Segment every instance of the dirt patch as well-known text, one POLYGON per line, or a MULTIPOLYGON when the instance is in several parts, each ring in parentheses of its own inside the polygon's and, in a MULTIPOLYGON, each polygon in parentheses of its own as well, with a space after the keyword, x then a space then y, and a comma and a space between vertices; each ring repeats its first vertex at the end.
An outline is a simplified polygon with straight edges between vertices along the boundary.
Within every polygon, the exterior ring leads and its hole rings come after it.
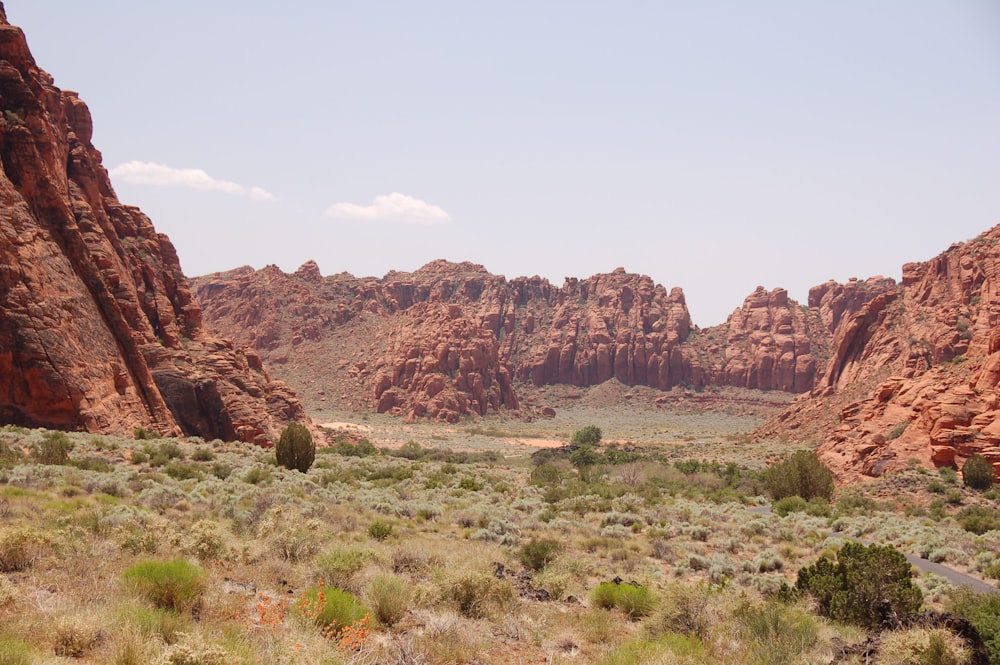
POLYGON ((329 422, 319 423, 319 427, 333 430, 342 429, 357 432, 371 433, 373 429, 371 426, 353 423, 337 421, 329 422))
POLYGON ((564 441, 552 439, 532 438, 511 438, 506 440, 507 443, 513 445, 520 445, 538 448, 557 448, 566 445, 564 441))

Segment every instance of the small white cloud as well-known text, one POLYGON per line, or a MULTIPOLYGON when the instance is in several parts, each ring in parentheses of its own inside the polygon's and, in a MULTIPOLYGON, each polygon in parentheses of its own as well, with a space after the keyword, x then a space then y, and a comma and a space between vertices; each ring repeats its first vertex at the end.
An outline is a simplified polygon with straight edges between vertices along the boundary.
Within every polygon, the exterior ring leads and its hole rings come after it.
POLYGON ((187 168, 179 169, 151 162, 130 161, 119 165, 109 170, 112 176, 131 183, 164 186, 186 187, 200 190, 219 191, 224 193, 244 196, 261 201, 275 201, 274 195, 259 187, 246 187, 237 183, 211 177, 204 170, 187 168))
POLYGON ((440 207, 401 193, 394 192, 388 195, 377 195, 369 206, 345 202, 336 203, 327 208, 326 215, 334 218, 364 221, 381 221, 428 225, 451 222, 451 216, 440 207))

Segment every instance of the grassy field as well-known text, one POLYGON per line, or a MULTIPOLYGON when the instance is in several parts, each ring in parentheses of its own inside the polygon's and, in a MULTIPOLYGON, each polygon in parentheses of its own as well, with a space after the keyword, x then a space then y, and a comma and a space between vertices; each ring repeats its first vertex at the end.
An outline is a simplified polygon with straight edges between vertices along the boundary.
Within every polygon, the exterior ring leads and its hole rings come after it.
MULTIPOLYGON (((0 431, 0 664, 61 662, 205 664, 252 663, 589 663, 615 665, 665 663, 829 663, 845 648, 870 636, 862 628, 825 619, 808 597, 788 597, 781 586, 795 583, 797 570, 834 553, 849 535, 891 545, 985 578, 1000 577, 1000 531, 995 530, 997 494, 967 491, 953 474, 916 469, 865 486, 839 490, 832 503, 813 503, 782 516, 749 510, 768 503, 761 474, 767 463, 791 451, 784 443, 749 444, 745 434, 759 419, 707 412, 580 408, 531 423, 493 419, 448 426, 328 413, 315 421, 337 424, 308 474, 277 467, 273 452, 248 445, 195 439, 137 440, 6 427, 0 431), (568 442, 574 431, 590 423, 601 427, 605 437, 592 464, 581 465, 545 446, 568 442)), ((903 662, 912 649, 934 649, 960 663, 960 645, 951 634, 912 628, 884 635, 881 662, 903 662)), ((976 605, 937 576, 917 578, 927 608, 976 605)))

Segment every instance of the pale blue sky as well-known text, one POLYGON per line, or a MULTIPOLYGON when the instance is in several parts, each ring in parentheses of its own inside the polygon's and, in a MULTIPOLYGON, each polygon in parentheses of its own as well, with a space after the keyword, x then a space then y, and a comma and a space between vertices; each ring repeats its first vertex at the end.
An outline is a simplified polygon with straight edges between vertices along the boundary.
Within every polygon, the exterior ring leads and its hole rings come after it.
POLYGON ((1000 3, 995 0, 705 0, 645 2, 342 2, 198 0, 5 0, 8 19, 25 30, 35 58, 62 88, 79 91, 95 115, 95 138, 122 202, 139 205, 176 244, 187 275, 273 263, 290 272, 312 257, 325 274, 381 275, 391 269, 412 270, 435 258, 473 261, 509 278, 538 274, 556 282, 623 267, 684 290, 696 325, 719 324, 758 285, 786 288, 803 303, 810 285, 882 274, 898 279, 904 261, 923 260, 1000 222, 1000 3))

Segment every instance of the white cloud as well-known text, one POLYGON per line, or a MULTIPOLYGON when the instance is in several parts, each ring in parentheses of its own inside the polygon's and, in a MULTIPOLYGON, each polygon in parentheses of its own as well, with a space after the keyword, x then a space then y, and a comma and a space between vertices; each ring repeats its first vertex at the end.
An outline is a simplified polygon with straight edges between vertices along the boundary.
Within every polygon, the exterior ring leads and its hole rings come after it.
POLYGON ((275 198, 273 194, 259 187, 246 187, 237 183, 211 177, 204 170, 187 168, 179 169, 151 162, 130 161, 119 165, 109 170, 112 176, 131 183, 152 185, 185 187, 202 190, 219 191, 224 193, 244 196, 261 201, 273 201, 275 198))
POLYGON ((451 216, 440 207, 397 192, 386 195, 377 195, 369 206, 346 202, 335 203, 326 209, 326 215, 334 218, 364 221, 385 221, 427 225, 451 222, 451 216))

